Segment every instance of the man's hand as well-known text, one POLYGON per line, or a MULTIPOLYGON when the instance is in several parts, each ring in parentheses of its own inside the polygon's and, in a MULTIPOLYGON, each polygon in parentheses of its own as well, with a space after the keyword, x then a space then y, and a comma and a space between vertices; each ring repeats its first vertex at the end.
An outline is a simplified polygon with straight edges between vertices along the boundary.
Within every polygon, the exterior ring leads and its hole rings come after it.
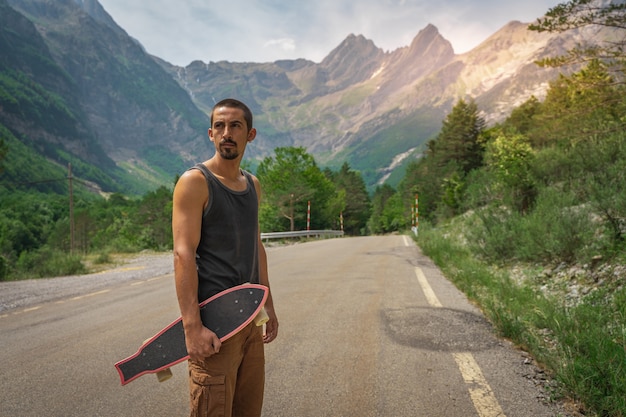
POLYGON ((221 342, 215 333, 203 326, 201 326, 196 330, 190 330, 185 332, 186 346, 191 360, 198 362, 204 361, 206 358, 210 357, 219 352, 221 346, 221 342))
POLYGON ((266 307, 266 311, 269 317, 268 322, 264 325, 266 326, 265 331, 263 338, 264 343, 269 343, 273 341, 277 337, 278 329, 278 322, 276 314, 274 310, 266 307))

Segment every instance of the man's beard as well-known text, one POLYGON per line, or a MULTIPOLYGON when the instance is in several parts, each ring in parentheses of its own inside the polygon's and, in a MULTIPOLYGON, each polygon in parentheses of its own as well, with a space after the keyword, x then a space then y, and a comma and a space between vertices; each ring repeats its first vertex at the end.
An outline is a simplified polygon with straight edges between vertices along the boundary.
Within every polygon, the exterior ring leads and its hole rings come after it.
MULTIPOLYGON (((218 150, 221 157, 227 160, 232 160, 236 159, 239 155, 239 153, 236 147, 234 148, 223 148, 220 146, 218 150)), ((225 141, 224 143, 234 144, 236 143, 230 141, 225 141)))

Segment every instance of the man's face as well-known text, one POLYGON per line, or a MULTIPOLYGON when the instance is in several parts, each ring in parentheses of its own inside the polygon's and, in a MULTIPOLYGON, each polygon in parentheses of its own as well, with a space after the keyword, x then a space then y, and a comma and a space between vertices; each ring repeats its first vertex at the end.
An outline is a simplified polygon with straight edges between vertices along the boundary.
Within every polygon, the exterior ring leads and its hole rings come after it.
POLYGON ((255 128, 249 131, 244 117, 243 110, 229 107, 218 107, 213 114, 213 122, 212 126, 209 130, 209 138, 214 143, 216 150, 222 158, 229 160, 234 160, 242 155, 248 142, 253 140, 256 133, 255 128))

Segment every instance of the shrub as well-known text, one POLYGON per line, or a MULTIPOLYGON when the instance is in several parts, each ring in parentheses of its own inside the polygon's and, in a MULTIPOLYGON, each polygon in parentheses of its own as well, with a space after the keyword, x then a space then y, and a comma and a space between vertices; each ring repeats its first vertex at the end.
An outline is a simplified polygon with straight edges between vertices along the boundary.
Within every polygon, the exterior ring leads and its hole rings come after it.
POLYGON ((23 252, 18 259, 17 264, 17 275, 24 277, 29 274, 31 278, 37 278, 61 276, 82 274, 88 272, 82 261, 82 257, 78 255, 51 249, 46 247, 34 252, 23 252))

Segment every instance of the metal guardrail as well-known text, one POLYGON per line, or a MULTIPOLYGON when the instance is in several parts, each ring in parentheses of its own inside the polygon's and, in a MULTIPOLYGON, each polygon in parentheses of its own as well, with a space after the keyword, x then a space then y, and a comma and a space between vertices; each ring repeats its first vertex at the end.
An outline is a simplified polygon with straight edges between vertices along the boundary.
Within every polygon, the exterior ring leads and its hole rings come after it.
POLYGON ((301 231, 275 232, 261 233, 261 240, 278 239, 288 238, 309 237, 340 237, 344 236, 344 232, 336 230, 305 230, 301 231))

